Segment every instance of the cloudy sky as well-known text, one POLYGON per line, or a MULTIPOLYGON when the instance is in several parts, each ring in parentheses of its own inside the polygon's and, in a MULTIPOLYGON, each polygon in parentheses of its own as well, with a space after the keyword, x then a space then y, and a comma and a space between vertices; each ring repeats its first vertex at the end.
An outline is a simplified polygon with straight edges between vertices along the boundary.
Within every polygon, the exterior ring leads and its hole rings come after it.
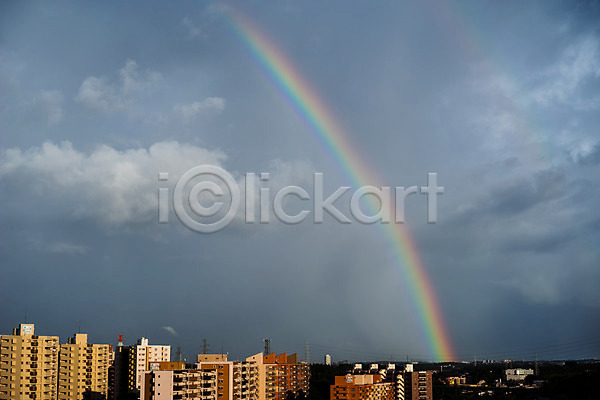
MULTIPOLYGON (((323 172, 326 193, 353 182, 249 52, 230 24, 232 10, 250 20, 274 42, 315 91, 343 128, 347 140, 387 186, 424 186, 429 172, 436 172, 445 192, 438 200, 438 223, 427 225, 425 196, 417 195, 406 198, 406 225, 415 242, 433 286, 456 354, 463 359, 600 357, 600 183, 600 4, 596 2, 451 2, 356 4, 345 2, 177 2, 169 7, 145 2, 27 2, 1 3, 0 9, 0 332, 7 333, 27 316, 39 334, 58 334, 63 341, 81 327, 94 342, 114 343, 120 333, 128 344, 144 334, 151 342, 179 346, 189 358, 199 351, 204 337, 213 351, 226 350, 236 359, 262 350, 262 339, 271 338, 273 351, 303 352, 308 339, 313 362, 329 352, 335 359, 431 359, 434 355, 423 331, 405 267, 397 261, 380 225, 341 224, 326 214, 323 224, 314 224, 311 217, 299 224, 244 224, 240 213, 227 228, 212 234, 195 233, 181 224, 170 207, 169 224, 157 224, 158 187, 173 189, 178 178, 191 167, 208 163, 223 167, 242 185, 245 172, 272 174, 260 187, 275 189, 296 184, 312 195, 312 173, 323 172), (169 172, 169 181, 158 182, 158 172, 169 172)), ((288 196, 285 206, 297 210, 305 203, 288 196)), ((347 215, 348 196, 339 208, 347 215)))

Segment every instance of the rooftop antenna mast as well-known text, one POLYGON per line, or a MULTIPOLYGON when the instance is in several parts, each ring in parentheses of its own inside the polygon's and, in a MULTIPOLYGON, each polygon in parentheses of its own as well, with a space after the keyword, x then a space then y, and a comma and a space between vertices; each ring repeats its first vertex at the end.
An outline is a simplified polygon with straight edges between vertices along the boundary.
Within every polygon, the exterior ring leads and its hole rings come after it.
POLYGON ((271 340, 269 339, 264 339, 264 349, 265 355, 267 355, 271 353, 271 348, 270 343, 271 345, 271 340))

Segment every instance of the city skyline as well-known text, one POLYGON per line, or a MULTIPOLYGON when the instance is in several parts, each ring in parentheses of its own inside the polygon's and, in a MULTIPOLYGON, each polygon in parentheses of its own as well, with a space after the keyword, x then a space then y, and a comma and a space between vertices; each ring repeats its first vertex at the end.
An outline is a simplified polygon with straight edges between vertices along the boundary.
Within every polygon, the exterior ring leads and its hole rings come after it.
MULTIPOLYGON (((290 354, 298 354, 298 361, 307 362, 306 356, 308 355, 310 363, 323 364, 366 362, 378 362, 404 364, 409 363, 435 363, 437 360, 407 354, 376 352, 371 353, 361 348, 343 348, 335 346, 325 346, 321 344, 307 341, 298 344, 288 345, 284 348, 279 349, 275 341, 271 349, 272 340, 267 338, 258 341, 254 348, 247 353, 238 353, 230 352, 229 348, 235 348, 237 344, 215 343, 209 342, 206 338, 198 339, 193 348, 200 351, 191 351, 178 345, 175 339, 165 340, 163 344, 152 343, 156 347, 167 346, 171 348, 169 359, 173 361, 191 362, 199 354, 224 354, 234 361, 242 361, 246 359, 248 354, 254 353, 273 354, 285 353, 290 354)), ((557 356, 568 351, 577 351, 582 348, 586 349, 595 347, 596 341, 594 337, 583 341, 568 343, 556 343, 552 346, 511 349, 490 353, 475 354, 469 358, 452 360, 455 362, 472 362, 476 363, 518 361, 545 361, 580 360, 592 360, 598 358, 592 357, 569 358, 557 356)), ((118 333, 115 340, 110 340, 102 343, 116 347, 120 345, 129 346, 139 345, 141 340, 146 344, 153 339, 140 335, 125 339, 124 335, 118 333)), ((59 344, 69 344, 72 338, 78 335, 89 337, 90 333, 82 330, 80 325, 77 331, 65 338, 57 335, 50 335, 59 338, 59 344)), ((172 334, 176 331, 171 327, 163 327, 164 330, 172 334)), ((31 322, 23 322, 19 324, 36 325, 31 322)), ((91 339, 90 343, 101 343, 91 339)), ((44 335, 49 335, 47 332, 40 332, 44 335)))
MULTIPOLYGON (((431 361, 519 358, 600 358, 600 249, 599 187, 600 141, 597 130, 600 113, 600 10, 595 3, 541 2, 482 5, 476 2, 433 4, 396 3, 378 7, 363 4, 296 2, 252 3, 182 2, 167 9, 137 3, 59 4, 4 2, 0 14, 0 219, 0 332, 9 332, 26 318, 45 334, 66 338, 82 329, 93 343, 114 343, 120 333, 128 340, 144 336, 197 355, 205 337, 216 351, 222 347, 241 359, 270 338, 276 351, 303 353, 305 341, 311 344, 311 357, 355 360, 392 358, 431 361), (172 196, 178 179, 190 169, 207 163, 227 170, 243 190, 245 173, 256 173, 256 187, 276 191, 289 184, 304 188, 314 200, 314 173, 323 173, 325 197, 341 187, 351 187, 338 208, 350 216, 350 195, 361 186, 420 188, 422 194, 405 196, 403 223, 341 223, 328 212, 315 224, 315 211, 297 193, 282 202, 289 215, 309 209, 309 218, 295 225, 272 218, 268 223, 245 223, 243 213, 236 214, 227 228, 207 235, 188 230, 171 208, 168 225, 159 223, 159 189, 172 196), (435 224, 422 189, 434 172, 440 188, 435 224)), ((362 199, 363 211, 378 208, 362 199)))

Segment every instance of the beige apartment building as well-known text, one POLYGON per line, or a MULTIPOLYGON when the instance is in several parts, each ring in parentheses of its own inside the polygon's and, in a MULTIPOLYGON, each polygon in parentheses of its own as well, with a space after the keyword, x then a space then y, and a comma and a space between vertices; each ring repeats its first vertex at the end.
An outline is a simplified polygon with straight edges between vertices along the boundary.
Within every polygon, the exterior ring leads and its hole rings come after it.
POLYGON ((237 367, 234 370, 234 399, 239 400, 254 400, 262 398, 261 395, 264 391, 261 392, 261 388, 264 384, 264 367, 262 364, 262 353, 249 357, 243 362, 236 363, 237 367))
MULTIPOLYGON (((129 366, 132 373, 135 369, 135 389, 140 390, 144 371, 150 370, 150 362, 170 361, 170 346, 166 345, 149 345, 149 342, 147 338, 141 337, 138 341, 136 346, 133 346, 133 350, 130 354, 129 366)), ((129 377, 133 378, 133 374, 129 377)), ((130 380, 130 388, 132 382, 130 380)))
POLYGON ((0 400, 55 400, 57 396, 57 382, 59 338, 55 336, 38 336, 34 334, 34 324, 20 324, 18 328, 14 329, 12 335, 0 335, 0 400))
POLYGON ((212 371, 216 373, 217 381, 217 387, 215 400, 280 400, 285 399, 290 391, 295 394, 302 391, 308 395, 310 372, 308 364, 298 362, 296 353, 289 356, 285 353, 278 355, 274 353, 264 356, 262 352, 249 357, 244 361, 227 361, 227 355, 217 354, 198 354, 196 369, 204 371, 212 371))
POLYGON ((150 345, 147 338, 142 337, 138 340, 136 345, 128 346, 124 346, 120 343, 116 348, 115 357, 114 386, 111 390, 116 400, 135 398, 139 398, 138 394, 141 389, 145 371, 151 370, 151 363, 166 362, 170 361, 170 346, 160 345, 150 345))
POLYGON ((212 400, 216 399, 217 393, 217 370, 186 369, 184 362, 153 362, 151 365, 151 370, 144 372, 140 394, 141 400, 171 400, 175 399, 196 400, 212 400))
POLYGON ((106 399, 108 394, 108 373, 112 358, 112 346, 107 344, 87 344, 87 334, 76 334, 65 344, 60 345, 59 361, 58 400, 85 400, 106 399))
POLYGON ((201 354, 197 356, 197 362, 196 367, 198 370, 207 372, 214 373, 216 378, 216 390, 214 400, 233 400, 235 391, 234 384, 239 382, 234 382, 234 375, 239 375, 239 363, 235 363, 227 360, 227 354, 201 354))

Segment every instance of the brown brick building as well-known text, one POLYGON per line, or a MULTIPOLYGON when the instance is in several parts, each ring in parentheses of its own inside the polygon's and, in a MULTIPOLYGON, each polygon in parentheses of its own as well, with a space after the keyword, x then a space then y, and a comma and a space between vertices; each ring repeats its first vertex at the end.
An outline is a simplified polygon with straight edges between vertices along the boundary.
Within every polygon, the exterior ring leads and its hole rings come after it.
POLYGON ((301 392, 308 394, 309 389, 310 367, 307 363, 298 363, 298 359, 297 354, 288 355, 285 353, 278 355, 272 354, 263 356, 265 389, 264 400, 281 400, 285 399, 290 391, 294 394, 301 392))
POLYGON ((371 374, 357 375, 347 374, 346 376, 335 376, 335 384, 330 386, 330 400, 394 400, 395 397, 394 384, 390 382, 382 382, 382 377, 378 374, 371 374))

